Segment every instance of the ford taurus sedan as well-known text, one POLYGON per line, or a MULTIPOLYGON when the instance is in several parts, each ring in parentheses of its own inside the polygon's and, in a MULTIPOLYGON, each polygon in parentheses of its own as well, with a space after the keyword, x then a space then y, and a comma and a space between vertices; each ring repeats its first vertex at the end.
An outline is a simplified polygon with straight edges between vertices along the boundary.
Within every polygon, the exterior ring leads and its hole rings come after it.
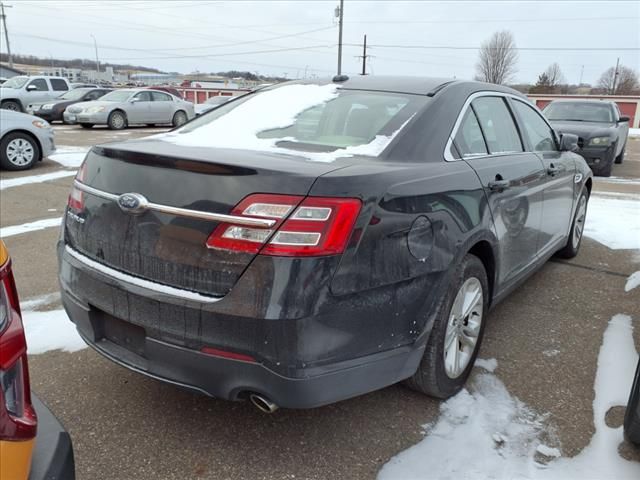
POLYGON ((149 125, 162 124, 169 124, 175 127, 181 126, 195 116, 193 104, 180 99, 165 92, 147 89, 120 89, 105 95, 98 100, 74 105, 66 109, 64 113, 64 121, 68 123, 77 123, 86 128, 90 128, 96 125, 106 125, 111 129, 119 130, 134 124, 145 124, 149 125))
POLYGON ((290 83, 263 89, 226 104, 172 132, 150 138, 93 147, 75 179, 58 247, 60 281, 64 306, 85 341, 103 355, 134 371, 212 396, 232 400, 248 399, 265 412, 281 407, 310 408, 349 398, 405 380, 410 387, 441 399, 460 391, 474 364, 490 310, 552 256, 574 257, 580 246, 593 175, 583 159, 575 153, 576 137, 566 133, 560 139, 540 112, 522 94, 508 88, 481 83, 428 78, 336 77, 332 81, 290 83))

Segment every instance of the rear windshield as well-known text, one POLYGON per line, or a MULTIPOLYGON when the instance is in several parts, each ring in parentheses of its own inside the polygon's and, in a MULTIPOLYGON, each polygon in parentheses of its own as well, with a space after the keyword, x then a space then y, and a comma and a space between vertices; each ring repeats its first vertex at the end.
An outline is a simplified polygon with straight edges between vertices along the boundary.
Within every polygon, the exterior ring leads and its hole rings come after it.
POLYGON ((550 104, 544 109, 544 113, 549 120, 581 121, 598 122, 613 122, 613 117, 611 107, 605 104, 590 103, 555 102, 550 104))
POLYGON ((429 99, 424 96, 398 93, 345 90, 336 85, 310 85, 296 84, 265 89, 230 102, 196 119, 174 133, 168 140, 176 143, 227 148, 239 148, 263 150, 280 149, 294 150, 298 152, 326 152, 341 151, 348 154, 378 155, 404 125, 429 99))

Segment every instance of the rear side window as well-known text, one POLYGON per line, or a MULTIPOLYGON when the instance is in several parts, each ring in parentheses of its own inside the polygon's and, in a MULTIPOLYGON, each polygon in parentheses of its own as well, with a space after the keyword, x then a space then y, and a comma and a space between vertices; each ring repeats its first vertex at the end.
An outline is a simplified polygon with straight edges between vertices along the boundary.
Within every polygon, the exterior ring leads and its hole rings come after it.
POLYGON ((173 98, 169 95, 165 93, 157 92, 153 91, 155 92, 151 92, 153 100, 154 101, 171 101, 173 98))
POLYGON ((47 83, 44 79, 35 79, 31 81, 27 87, 27 88, 31 86, 35 86, 37 91, 48 91, 49 89, 47 83))
POLYGON ((499 97, 480 97, 473 101, 472 105, 482 129, 487 146, 490 154, 497 154, 519 152, 523 151, 522 144, 516 126, 509 110, 503 98, 499 97))
POLYGON ((531 107, 522 102, 516 100, 513 101, 514 109, 520 119, 524 132, 528 138, 533 151, 540 152, 557 151, 555 140, 551 129, 538 113, 531 107))
POLYGON ((476 116, 472 109, 468 108, 465 114, 455 137, 455 143, 458 150, 463 157, 466 157, 480 155, 485 155, 488 153, 481 129, 476 116))
POLYGON ((64 80, 60 79, 50 79, 51 86, 54 91, 66 91, 68 90, 68 86, 66 82, 64 80))

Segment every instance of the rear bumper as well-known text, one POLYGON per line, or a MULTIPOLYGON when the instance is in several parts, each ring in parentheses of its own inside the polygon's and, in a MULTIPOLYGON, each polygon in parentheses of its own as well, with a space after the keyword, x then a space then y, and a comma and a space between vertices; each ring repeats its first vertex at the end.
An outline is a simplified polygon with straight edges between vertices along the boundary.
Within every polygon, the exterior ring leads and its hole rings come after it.
POLYGON ((75 480, 75 464, 71 438, 57 419, 47 407, 32 393, 32 401, 38 416, 37 434, 33 453, 29 480, 75 480))

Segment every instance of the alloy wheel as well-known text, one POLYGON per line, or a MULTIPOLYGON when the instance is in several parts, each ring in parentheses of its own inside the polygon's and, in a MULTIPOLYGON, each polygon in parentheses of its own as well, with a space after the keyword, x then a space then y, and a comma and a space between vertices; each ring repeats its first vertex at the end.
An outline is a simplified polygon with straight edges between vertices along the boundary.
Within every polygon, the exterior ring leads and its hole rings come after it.
POLYGON ((475 350, 482 325, 484 296, 481 282, 475 276, 466 280, 460 288, 453 303, 449 317, 445 336, 444 355, 445 370, 448 377, 453 379, 458 377, 466 370, 475 350))
POLYGON ((574 223, 574 227, 572 237, 572 245, 574 249, 577 249, 581 239, 583 233, 585 220, 586 216, 586 207, 587 201, 586 196, 582 195, 580 199, 576 214, 576 218, 574 223))
POLYGON ((13 165, 21 167, 29 164, 33 161, 35 154, 35 150, 33 144, 23 138, 16 138, 9 142, 6 148, 6 154, 7 158, 13 165))

